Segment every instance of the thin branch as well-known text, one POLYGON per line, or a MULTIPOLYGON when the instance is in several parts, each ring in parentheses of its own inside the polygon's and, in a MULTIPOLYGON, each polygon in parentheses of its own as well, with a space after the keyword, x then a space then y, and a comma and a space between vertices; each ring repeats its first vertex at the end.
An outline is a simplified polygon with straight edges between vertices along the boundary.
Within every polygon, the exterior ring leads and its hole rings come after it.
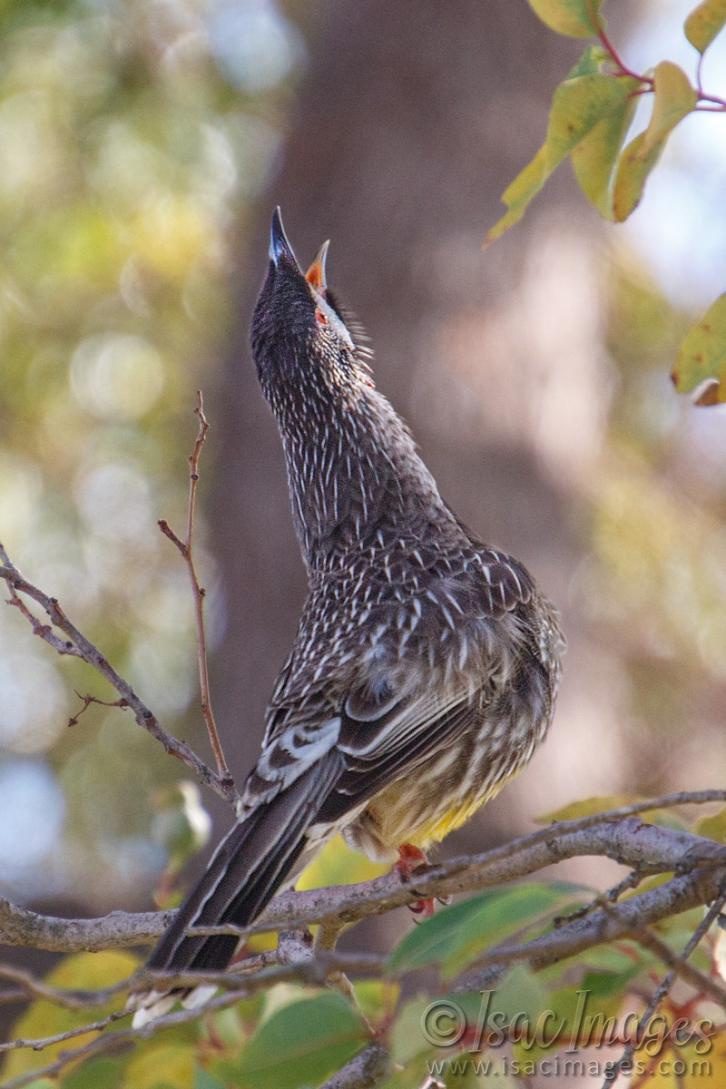
POLYGON ((111 995, 125 990, 128 984, 118 984, 102 991, 61 989, 54 987, 39 979, 23 969, 0 963, 0 978, 17 984, 20 996, 26 1000, 30 996, 34 998, 44 1000, 67 1009, 85 1009, 105 1003, 111 995))
POLYGON ((612 60, 617 70, 617 74, 631 78, 649 86, 651 90, 654 88, 654 81, 653 77, 646 76, 638 73, 625 64, 619 53, 609 37, 604 26, 601 23, 598 27, 598 37, 601 44, 612 60))
MULTIPOLYGON (((115 1050, 119 1045, 131 1043, 154 1036, 160 1032, 198 1019, 200 1010, 189 1010, 183 1009, 149 1023, 141 1029, 127 1028, 97 1036, 88 1043, 61 1053, 55 1060, 45 1066, 24 1073, 0 1084, 0 1089, 21 1089, 44 1077, 51 1079, 64 1070, 72 1063, 79 1063, 93 1057, 115 1050)), ((226 1008, 239 1000, 239 993, 231 992, 217 997, 209 1002, 204 1008, 206 1013, 226 1008)), ((116 1017, 131 1015, 125 1012, 116 1017)))
MULTIPOLYGON (((656 90, 654 77, 636 72, 626 64, 610 39, 603 25, 601 23, 598 27, 598 39, 614 64, 616 77, 627 77, 637 81, 642 85, 646 93, 652 93, 656 90)), ((702 85, 702 71, 703 55, 700 55, 696 71, 696 85, 695 90, 697 104, 695 108, 698 112, 726 112, 726 99, 704 92, 702 85), (713 106, 701 106, 702 102, 716 104, 713 106)))
POLYGON ((183 541, 169 525, 166 520, 160 520, 158 524, 161 531, 177 548, 185 562, 193 591, 197 637, 197 653, 202 713, 220 779, 232 788, 234 784, 226 761, 214 715, 209 680, 207 646, 204 613, 205 588, 200 585, 193 557, 193 544, 197 489, 199 480, 199 462, 210 425, 204 413, 203 393, 197 389, 195 413, 199 426, 192 453, 188 456, 189 470, 189 487, 186 536, 183 541))
POLYGON ((105 1028, 110 1024, 128 1015, 124 1012, 114 1012, 94 1022, 46 1037, 28 1039, 20 1038, 6 1042, 0 1042, 0 1052, 22 1049, 31 1049, 39 1052, 47 1047, 81 1036, 85 1036, 90 1032, 96 1032, 105 1028))
MULTIPOLYGON (((188 974, 175 977, 168 973, 149 973, 148 977, 169 983, 173 981, 193 985, 208 981, 225 989, 225 993, 214 997, 198 1009, 185 1009, 165 1015, 137 1029, 127 1028, 99 1036, 85 1045, 62 1053, 55 1061, 2 1084, 0 1089, 19 1089, 43 1077, 52 1077, 61 1072, 69 1065, 116 1049, 118 1045, 146 1039, 162 1031, 197 1020, 201 1013, 207 1014, 229 1007, 243 997, 280 982, 299 981, 323 985, 329 974, 352 965, 361 965, 366 958, 350 956, 332 959, 328 962, 310 962, 284 965, 261 972, 256 976, 235 979, 235 973, 188 974)), ((117 1020, 130 1015, 130 1011, 123 1011, 78 1030, 72 1030, 58 1039, 67 1038, 104 1027, 112 1020, 117 1020)), ((24 1041, 23 1046, 39 1049, 59 1041, 53 1038, 41 1038, 34 1041, 24 1041)), ((380 962, 374 970, 380 975, 380 962)))
MULTIPOLYGON (((608 1064, 602 1089, 609 1089, 618 1079, 621 1073, 627 1073, 632 1070, 635 1051, 640 1046, 650 1021, 660 1004, 671 989, 678 975, 678 967, 674 966, 668 972, 657 987, 640 1018, 633 1038, 627 1042, 622 1055, 615 1063, 608 1064)), ((704 918, 691 936, 680 956, 679 962, 685 962, 699 943, 719 914, 726 898, 726 892, 721 891, 720 895, 711 905, 704 918)))
POLYGON ((88 709, 92 705, 98 705, 110 708, 115 708, 126 709, 128 706, 127 702, 122 696, 118 700, 110 701, 104 700, 90 694, 84 695, 75 690, 75 694, 82 702, 82 706, 74 715, 70 717, 67 726, 70 727, 76 726, 80 718, 88 709))
POLYGON ((177 758, 195 773, 199 780, 227 801, 236 802, 235 789, 211 769, 183 742, 175 738, 164 730, 151 710, 147 707, 127 681, 123 679, 97 648, 70 620, 56 598, 49 596, 22 576, 0 543, 0 577, 9 585, 11 596, 9 604, 15 604, 14 598, 21 594, 37 602, 47 614, 53 626, 66 635, 63 641, 46 625, 41 625, 27 608, 21 610, 33 627, 34 631, 59 652, 78 656, 104 677, 131 709, 138 724, 160 742, 167 753, 177 758))
MULTIPOLYGON (((82 658, 82 654, 70 640, 63 640, 53 632, 51 625, 43 624, 33 613, 18 594, 14 584, 4 575, 6 579, 10 596, 6 603, 18 609, 21 614, 31 626, 33 634, 44 640, 49 645, 60 655, 74 656, 82 658)), ((13 568, 4 548, 0 543, 0 559, 6 567, 13 568)))
POLYGON ((664 963, 668 966, 675 969, 680 977, 685 981, 689 983, 700 993, 706 994, 726 1010, 726 987, 719 983, 713 978, 700 970, 676 953, 652 931, 644 929, 635 936, 639 944, 652 952, 664 963))
POLYGON ((638 868, 631 871, 618 883, 597 896, 589 903, 572 912, 561 915, 555 916, 553 920, 553 926, 558 927, 578 919, 583 918, 599 907, 605 906, 618 901, 623 893, 633 889, 644 880, 646 876, 642 869, 638 868))
POLYGON ((618 904, 609 906, 522 944, 505 944, 491 948, 480 958, 475 969, 470 968, 456 981, 455 990, 462 991, 488 989, 495 986, 506 970, 512 963, 525 962, 535 971, 557 963, 594 946, 623 939, 637 940, 643 928, 692 908, 712 902, 720 893, 720 888, 726 877, 726 869, 716 871, 696 870, 692 873, 675 877, 665 884, 632 897, 618 904))
POLYGON ((99 918, 70 919, 39 914, 0 898, 0 944, 16 947, 27 947, 56 952, 100 951, 106 949, 148 945, 156 941, 173 919, 173 912, 144 912, 130 913, 116 911, 99 918))

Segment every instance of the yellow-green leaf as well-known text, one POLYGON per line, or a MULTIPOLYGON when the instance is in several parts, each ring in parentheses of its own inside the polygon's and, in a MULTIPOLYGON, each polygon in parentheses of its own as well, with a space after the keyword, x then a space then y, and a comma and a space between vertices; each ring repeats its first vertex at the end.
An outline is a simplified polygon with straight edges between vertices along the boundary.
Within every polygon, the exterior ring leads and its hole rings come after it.
POLYGON ((195 1075, 195 1059, 196 1051, 193 1045, 163 1043, 141 1048, 128 1065, 122 1085, 124 1089, 158 1089, 168 1086, 178 1089, 194 1089, 195 1075))
POLYGON ((717 814, 700 819, 696 824, 694 830, 696 834, 713 839, 720 843, 726 843, 726 808, 722 808, 717 814))
POLYGON ((683 70, 677 65, 669 61, 663 61, 655 67, 654 76, 655 99, 651 119, 646 131, 642 151, 643 156, 649 155, 652 150, 663 142, 675 126, 689 113, 695 108, 697 99, 695 91, 683 70))
POLYGON ((634 98, 624 100, 621 108, 597 123, 588 135, 584 137, 571 153, 572 167, 581 190, 603 217, 613 219, 613 180, 618 156, 632 119, 636 102, 634 98))
POLYGON ((703 0, 688 16, 684 25, 685 36, 692 45, 702 54, 707 49, 726 24, 726 0, 703 0))
POLYGON ((550 173, 602 119, 622 111, 630 94, 637 85, 636 81, 626 78, 618 79, 599 72, 565 80, 554 92, 548 125, 546 144, 546 168, 550 173))
POLYGON ((572 820, 597 814, 609 810, 633 804, 641 800, 640 796, 628 795, 613 795, 609 796, 598 796, 578 801, 537 817, 537 823, 546 824, 561 821, 572 820))
POLYGON ((489 245, 501 236, 521 219, 528 205, 541 189, 550 173, 546 167, 547 145, 543 145, 535 156, 513 180, 502 195, 501 200, 509 209, 486 234, 485 245, 489 245))
POLYGON ((584 75, 596 74, 602 71, 604 66, 611 63, 610 55, 600 45, 592 44, 586 47, 577 62, 569 72, 565 78, 568 80, 584 75))
POLYGON ((509 210, 488 232, 484 244, 490 244, 521 219, 528 205, 560 162, 569 155, 603 118, 616 115, 621 118, 628 105, 628 96, 637 85, 636 81, 629 79, 618 79, 598 73, 590 73, 566 79, 555 91, 550 112, 546 141, 534 158, 512 182, 501 198, 509 210))
POLYGON ((632 140, 621 154, 616 171, 613 194, 613 214, 616 221, 621 222, 628 218, 639 204, 647 178, 659 159, 669 134, 678 123, 693 110, 696 104, 696 93, 680 68, 671 62, 664 61, 657 66, 654 73, 655 87, 655 101, 648 128, 632 140))
POLYGON ((618 222, 622 222, 630 216, 640 202, 647 177, 658 161, 663 148, 663 143, 653 148, 649 155, 645 156, 643 150, 645 139, 645 131, 634 138, 626 147, 620 157, 616 171, 613 194, 613 217, 618 222))
MULTIPOLYGON (((138 959, 128 953, 117 951, 107 951, 102 953, 83 953, 68 957, 59 963, 47 977, 47 982, 60 989, 102 989, 129 977, 138 965, 138 959)), ((111 1011, 121 1008, 125 997, 119 994, 105 1006, 93 1009, 93 1016, 89 1018, 89 1011, 63 1008, 44 1000, 36 1001, 20 1017, 11 1030, 12 1038, 38 1038, 81 1027, 111 1011)), ((29 1049, 8 1052, 1 1072, 4 1077, 16 1076, 27 1072, 40 1065, 38 1055, 29 1049)), ((43 1053, 44 1063, 52 1061, 60 1052, 69 1048, 69 1043, 60 1043, 46 1048, 43 1053)), ((90 1033, 73 1039, 73 1046, 78 1047, 94 1038, 98 1033, 90 1033)))
POLYGON ((302 873, 295 886, 299 890, 328 887, 332 885, 347 884, 369 880, 386 872, 390 867, 385 864, 372 862, 359 852, 352 850, 340 836, 336 836, 326 844, 302 873))
POLYGON ((599 9, 603 0, 529 0, 530 6, 536 15, 549 27, 562 35, 579 38, 597 36, 599 26, 599 9))
POLYGON ((695 392, 694 402, 703 406, 726 402, 726 293, 723 293, 711 306, 703 317, 690 328, 680 347, 678 357, 671 377, 679 392, 695 392))

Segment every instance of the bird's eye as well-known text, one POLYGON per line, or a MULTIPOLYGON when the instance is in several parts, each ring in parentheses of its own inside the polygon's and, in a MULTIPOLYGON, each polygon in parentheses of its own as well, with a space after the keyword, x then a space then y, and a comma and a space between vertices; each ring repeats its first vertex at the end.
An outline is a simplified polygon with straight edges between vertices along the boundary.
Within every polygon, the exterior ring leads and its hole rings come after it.
POLYGON ((320 307, 316 307, 315 312, 315 319, 318 325, 322 327, 328 326, 329 320, 327 316, 320 307))

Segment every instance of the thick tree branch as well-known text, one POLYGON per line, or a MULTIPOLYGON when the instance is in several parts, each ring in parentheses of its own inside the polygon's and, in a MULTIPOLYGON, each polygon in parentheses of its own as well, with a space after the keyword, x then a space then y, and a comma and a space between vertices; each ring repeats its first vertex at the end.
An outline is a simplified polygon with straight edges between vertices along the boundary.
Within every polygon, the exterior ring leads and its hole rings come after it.
POLYGON ((374 1042, 367 1046, 352 1059, 325 1083, 320 1089, 372 1089, 382 1081, 388 1074, 392 1065, 389 1053, 381 1044, 374 1042))
MULTIPOLYGON (((455 858, 416 873, 412 882, 405 884, 395 872, 364 883, 300 892, 286 892, 275 898, 263 914, 250 928, 220 927, 197 928, 194 933, 251 933, 295 928, 314 923, 332 926, 382 914, 423 897, 440 896, 486 888, 516 880, 560 861, 582 855, 605 856, 642 873, 677 872, 677 877, 667 884, 642 896, 654 896, 651 916, 640 921, 641 925, 700 903, 706 903, 718 896, 718 877, 726 868, 726 848, 708 839, 669 828, 645 824, 628 814, 636 807, 628 806, 603 814, 555 824, 476 856, 455 858), (678 890, 669 904, 667 890, 678 890)), ((170 912, 132 913, 115 912, 102 918, 69 920, 39 915, 0 900, 0 942, 66 952, 148 944, 157 938, 173 918, 170 912)), ((686 795, 671 795, 648 804, 648 808, 712 798, 725 792, 712 791, 686 795)), ((565 944, 562 935, 573 933, 569 927, 561 927, 549 937, 565 944)), ((635 897, 611 909, 620 913, 639 899, 635 897)), ((574 921, 584 927, 592 926, 592 918, 574 921)))

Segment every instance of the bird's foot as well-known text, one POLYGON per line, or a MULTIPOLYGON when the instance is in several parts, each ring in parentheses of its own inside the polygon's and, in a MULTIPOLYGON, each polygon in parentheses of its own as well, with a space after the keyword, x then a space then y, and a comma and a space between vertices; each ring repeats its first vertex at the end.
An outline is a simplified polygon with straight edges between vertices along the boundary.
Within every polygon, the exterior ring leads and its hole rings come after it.
MULTIPOLYGON (((424 851, 410 844, 403 844, 399 849, 399 857, 394 867, 404 882, 409 882, 415 872, 428 864, 428 859, 424 851)), ((423 898, 410 903, 407 907, 415 917, 415 922, 420 922, 434 914, 435 902, 433 898, 423 898)))

